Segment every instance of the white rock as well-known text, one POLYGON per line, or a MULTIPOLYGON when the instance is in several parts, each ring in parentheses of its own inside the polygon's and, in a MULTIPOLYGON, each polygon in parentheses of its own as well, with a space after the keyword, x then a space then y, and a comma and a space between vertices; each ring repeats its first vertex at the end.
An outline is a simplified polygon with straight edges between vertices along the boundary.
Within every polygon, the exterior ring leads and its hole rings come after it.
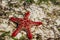
POLYGON ((33 32, 35 30, 35 26, 32 26, 31 31, 33 32))
POLYGON ((13 17, 13 15, 9 15, 9 19, 11 17, 13 17))
POLYGON ((56 21, 58 26, 59 24, 60 26, 60 20, 58 19, 56 21))
POLYGON ((9 25, 5 23, 4 25, 2 22, 1 26, 6 29, 8 26, 9 25))
POLYGON ((5 31, 9 31, 12 32, 12 30, 13 30, 11 26, 8 26, 5 30, 5 31))
POLYGON ((2 4, 1 4, 3 7, 7 5, 6 1, 2 1, 2 4))
POLYGON ((45 8, 47 8, 49 7, 45 4, 44 4, 39 5, 45 8))
POLYGON ((14 16, 18 17, 18 15, 16 13, 14 16))
POLYGON ((25 36, 26 34, 26 32, 25 31, 21 31, 21 34, 22 32, 25 36))
POLYGON ((16 38, 21 39, 19 38, 23 35, 20 33, 19 32, 16 36, 16 38))
POLYGON ((18 18, 23 18, 23 16, 21 15, 19 15, 18 18))
POLYGON ((15 11, 20 11, 20 9, 19 8, 15 8, 14 7, 15 11))
POLYGON ((35 40, 37 39, 33 39, 31 40, 35 40))
POLYGON ((54 33, 51 29, 48 34, 50 34, 49 37, 50 38, 54 38, 54 33))
POLYGON ((39 0, 34 0, 36 2, 39 0))

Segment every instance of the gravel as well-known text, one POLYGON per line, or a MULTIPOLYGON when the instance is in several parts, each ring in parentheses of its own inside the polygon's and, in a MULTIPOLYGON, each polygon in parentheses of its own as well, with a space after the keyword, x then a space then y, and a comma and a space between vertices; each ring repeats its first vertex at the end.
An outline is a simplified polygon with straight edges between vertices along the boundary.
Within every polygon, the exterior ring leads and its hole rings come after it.
MULTIPOLYGON (((33 39, 32 40, 49 40, 49 38, 53 38, 51 40, 53 40, 60 37, 60 30, 58 30, 57 26, 59 26, 60 27, 59 25, 60 25, 60 15, 59 14, 60 14, 60 12, 57 12, 57 11, 60 11, 60 7, 58 5, 55 5, 50 2, 49 2, 49 5, 47 5, 47 4, 43 3, 39 5, 37 5, 33 3, 33 4, 32 4, 28 7, 24 9, 24 6, 23 5, 17 5, 17 6, 20 6, 16 8, 16 7, 14 7, 12 6, 12 7, 9 6, 8 1, 2 1, 2 3, 0 4, 2 6, 2 9, 0 9, 0 10, 3 10, 1 11, 2 12, 2 11, 5 12, 2 14, 7 13, 8 16, 7 16, 8 18, 3 18, 3 16, 1 15, 0 20, 2 20, 0 21, 0 30, 2 30, 3 29, 3 31, 10 31, 10 35, 11 35, 11 33, 13 32, 13 30, 15 30, 16 29, 16 24, 13 23, 11 21, 9 21, 9 19, 10 17, 18 17, 18 18, 23 18, 23 17, 26 11, 30 11, 30 15, 29 17, 32 21, 40 21, 43 22, 43 25, 40 25, 40 26, 33 26, 31 27, 31 31, 33 35, 33 39), (6 10, 4 10, 5 7, 11 8, 10 12, 9 9, 6 10), (37 37, 37 34, 39 35, 39 38, 38 39, 36 38, 37 37), (53 10, 55 13, 53 13, 53 10), (21 12, 19 13, 19 12, 21 12), (8 11, 7 11, 8 10, 8 11), (54 10, 55 10, 55 11, 54 10), (8 13, 7 12, 8 12, 8 13)), ((21 30, 21 32, 18 33, 18 35, 15 38, 20 39, 20 37, 22 36, 22 33, 24 36, 26 36, 27 39, 26 32, 22 30, 21 30)), ((19 4, 19 2, 15 0, 15 1, 10 2, 14 5, 16 5, 14 3, 16 3, 17 4, 17 2, 18 2, 18 4, 19 4)), ((7 40, 9 40, 10 38, 8 38, 6 36, 7 40)), ((11 40, 12 40, 12 37, 11 40)), ((60 39, 59 40, 60 40, 60 39)))

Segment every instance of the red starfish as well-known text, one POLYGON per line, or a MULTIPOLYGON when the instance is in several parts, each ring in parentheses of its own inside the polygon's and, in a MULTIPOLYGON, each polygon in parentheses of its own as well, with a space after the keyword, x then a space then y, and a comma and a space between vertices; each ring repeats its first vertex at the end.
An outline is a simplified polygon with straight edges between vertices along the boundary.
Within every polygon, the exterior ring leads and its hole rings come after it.
POLYGON ((29 19, 28 18, 30 14, 29 10, 27 13, 26 11, 24 18, 16 18, 12 17, 9 19, 13 22, 19 23, 18 24, 18 26, 16 30, 12 33, 12 37, 15 37, 19 32, 22 28, 25 28, 27 33, 28 38, 31 39, 32 39, 32 35, 30 29, 30 27, 34 25, 38 26, 39 25, 43 23, 41 22, 34 22, 29 19))

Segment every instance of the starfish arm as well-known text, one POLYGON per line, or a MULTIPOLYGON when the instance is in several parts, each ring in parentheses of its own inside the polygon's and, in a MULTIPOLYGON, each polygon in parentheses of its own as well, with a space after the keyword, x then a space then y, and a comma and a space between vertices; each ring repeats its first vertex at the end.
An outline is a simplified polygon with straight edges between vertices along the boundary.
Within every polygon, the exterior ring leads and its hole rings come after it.
POLYGON ((42 22, 32 22, 32 24, 38 26, 42 24, 42 22))
MULTIPOLYGON (((27 35, 30 40, 34 37, 32 37, 33 35, 31 33, 30 29, 28 28, 26 28, 27 35)), ((28 26, 27 25, 27 27, 28 27, 28 26)))
POLYGON ((24 19, 28 19, 28 18, 30 14, 29 10, 28 12, 25 13, 24 19))
POLYGON ((20 18, 11 17, 9 20, 11 20, 13 22, 17 22, 19 20, 23 20, 20 18))
POLYGON ((12 33, 12 37, 15 37, 19 32, 22 28, 22 26, 20 24, 17 29, 12 33))

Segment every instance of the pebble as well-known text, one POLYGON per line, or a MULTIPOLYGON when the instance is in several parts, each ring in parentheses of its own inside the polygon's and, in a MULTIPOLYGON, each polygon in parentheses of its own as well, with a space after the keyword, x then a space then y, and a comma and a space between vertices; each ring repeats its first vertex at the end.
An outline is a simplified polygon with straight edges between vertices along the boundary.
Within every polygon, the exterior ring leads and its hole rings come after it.
POLYGON ((19 38, 23 35, 20 33, 18 33, 16 37, 15 38, 21 39, 19 38))
POLYGON ((1 24, 1 28, 2 26, 5 30, 8 26, 8 24, 1 24))
POLYGON ((60 26, 60 20, 58 19, 56 21, 58 26, 59 24, 60 26))

